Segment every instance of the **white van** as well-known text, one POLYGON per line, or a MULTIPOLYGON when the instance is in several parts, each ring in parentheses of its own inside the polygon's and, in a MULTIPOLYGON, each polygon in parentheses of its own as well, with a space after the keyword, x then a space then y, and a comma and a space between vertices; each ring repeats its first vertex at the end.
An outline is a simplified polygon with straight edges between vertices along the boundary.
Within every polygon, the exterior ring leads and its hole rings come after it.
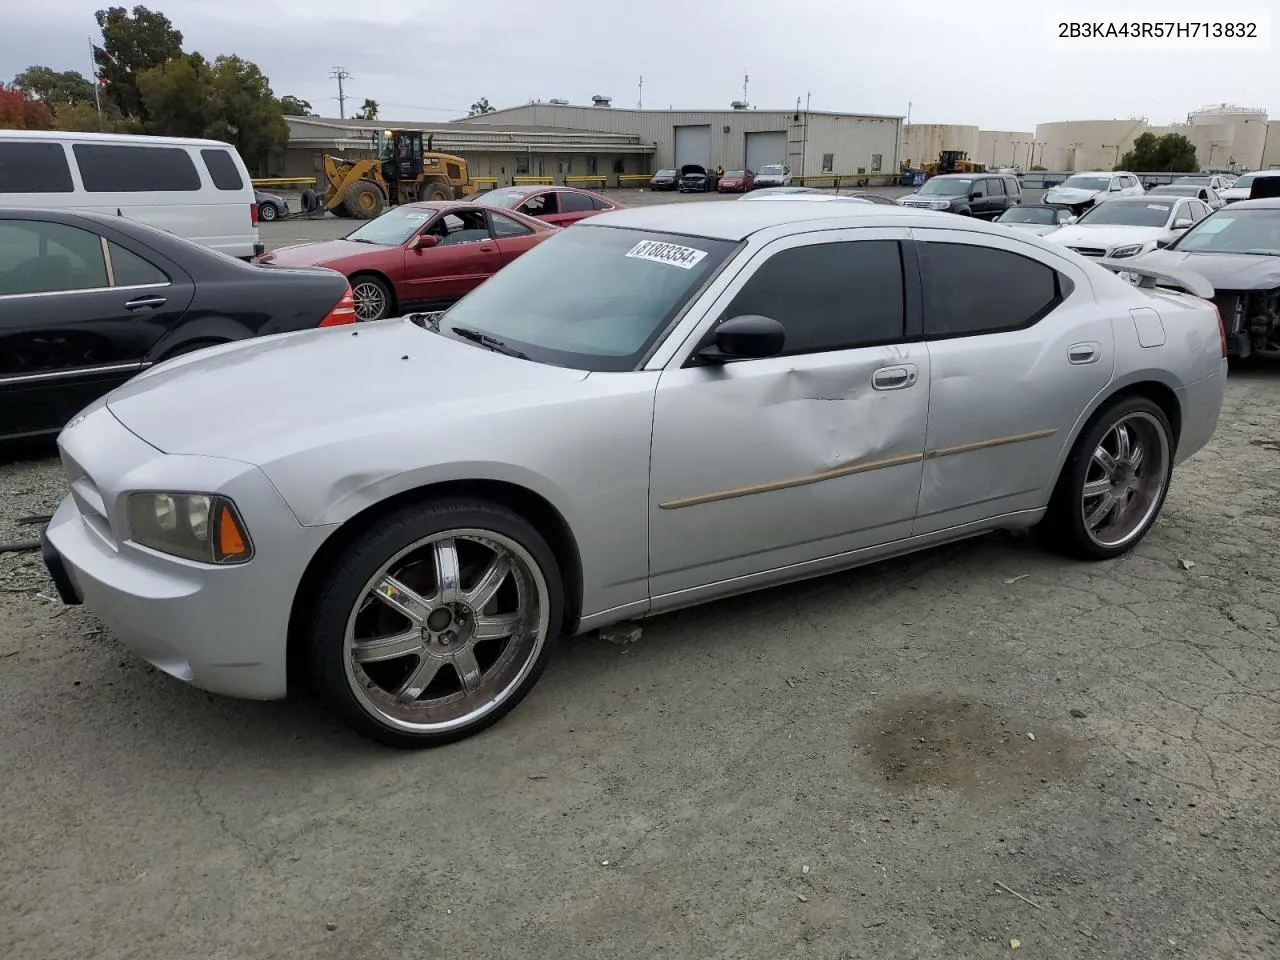
POLYGON ((0 207, 83 210, 131 218, 245 260, 263 252, 257 228, 258 210, 248 172, 236 149, 223 141, 52 131, 0 130, 0 207))

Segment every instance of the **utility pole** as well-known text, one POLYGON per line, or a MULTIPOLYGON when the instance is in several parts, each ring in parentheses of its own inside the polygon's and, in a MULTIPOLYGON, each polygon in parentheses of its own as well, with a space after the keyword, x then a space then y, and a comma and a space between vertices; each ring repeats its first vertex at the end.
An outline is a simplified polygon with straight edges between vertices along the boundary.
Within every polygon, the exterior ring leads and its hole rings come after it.
POLYGON ((342 67, 337 65, 330 73, 329 77, 337 80, 339 92, 338 96, 340 117, 341 119, 345 119, 345 106, 344 79, 351 79, 351 74, 342 67))
POLYGON ((749 103, 747 96, 749 77, 744 70, 743 95, 743 102, 745 106, 749 103))
POLYGON ((639 92, 637 109, 643 109, 643 77, 641 74, 639 78, 638 90, 639 92))

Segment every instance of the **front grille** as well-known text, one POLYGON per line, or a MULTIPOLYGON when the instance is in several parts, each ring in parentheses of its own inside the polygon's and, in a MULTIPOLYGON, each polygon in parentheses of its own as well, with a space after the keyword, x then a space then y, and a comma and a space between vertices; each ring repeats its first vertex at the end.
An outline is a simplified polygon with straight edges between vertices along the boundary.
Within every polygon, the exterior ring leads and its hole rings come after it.
POLYGON ((1069 246, 1069 248, 1083 256, 1095 258, 1105 258, 1108 251, 1104 248, 1069 246))
POLYGON ((109 545, 114 546, 115 542, 112 533, 106 505, 103 497, 97 486, 87 472, 64 450, 62 454, 63 469, 69 482, 71 494, 78 511, 87 526, 109 545))

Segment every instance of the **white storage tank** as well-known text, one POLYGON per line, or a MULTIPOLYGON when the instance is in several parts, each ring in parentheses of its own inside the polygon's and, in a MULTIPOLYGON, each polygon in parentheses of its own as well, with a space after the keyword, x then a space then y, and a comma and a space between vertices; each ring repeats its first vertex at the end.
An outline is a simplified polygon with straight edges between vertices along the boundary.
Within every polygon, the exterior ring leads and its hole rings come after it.
POLYGON ((1230 166, 1242 170, 1254 170, 1262 168, 1268 136, 1267 110, 1258 108, 1245 108, 1227 103, 1202 108, 1189 114, 1188 121, 1202 166, 1230 166), (1218 145, 1213 162, 1208 162, 1203 146, 1208 142, 1218 145), (1201 131, 1209 136, 1200 136, 1201 131), (1213 128, 1205 131, 1199 128, 1213 128))
POLYGON ((909 160, 912 167, 919 167, 925 162, 936 161, 942 151, 958 150, 966 153, 969 160, 981 163, 990 162, 979 155, 979 130, 978 126, 938 124, 908 124, 903 127, 903 143, 900 155, 903 160, 909 160))

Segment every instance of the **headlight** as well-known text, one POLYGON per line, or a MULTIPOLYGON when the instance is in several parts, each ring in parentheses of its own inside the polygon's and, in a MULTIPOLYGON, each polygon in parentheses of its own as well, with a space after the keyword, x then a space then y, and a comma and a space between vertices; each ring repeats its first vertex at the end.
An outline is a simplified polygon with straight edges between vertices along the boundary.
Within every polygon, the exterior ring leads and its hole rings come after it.
POLYGON ((950 208, 950 202, 945 200, 936 200, 930 202, 930 208, 936 210, 942 210, 950 208))
POLYGON ((1133 244, 1116 248, 1110 253, 1110 258, 1115 259, 1132 257, 1137 255, 1142 252, 1143 244, 1133 244))
POLYGON ((253 549, 248 533, 233 503, 218 495, 147 492, 130 494, 127 508, 130 539, 141 545, 160 552, 193 561, 223 565, 244 563, 252 559, 253 549))

